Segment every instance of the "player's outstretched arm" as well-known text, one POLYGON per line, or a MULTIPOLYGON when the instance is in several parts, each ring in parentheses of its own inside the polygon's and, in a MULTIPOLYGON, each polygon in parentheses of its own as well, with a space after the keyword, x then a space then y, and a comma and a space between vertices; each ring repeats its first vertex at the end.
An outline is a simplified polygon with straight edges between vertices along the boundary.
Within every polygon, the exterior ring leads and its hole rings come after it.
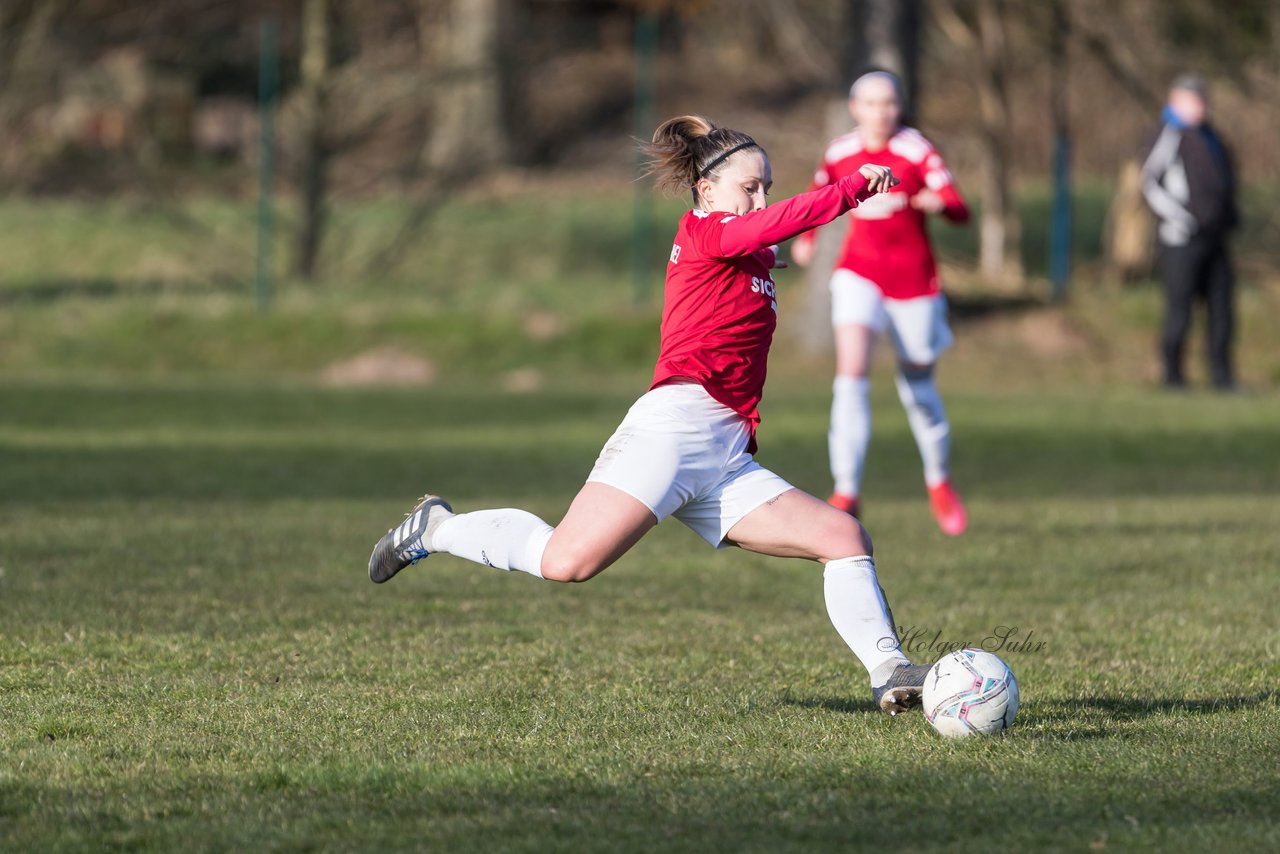
POLYGON ((718 252, 714 253, 720 257, 736 257, 746 255, 789 239, 803 232, 829 222, 877 193, 887 191, 899 183, 887 167, 867 165, 857 175, 849 176, 818 190, 804 193, 758 211, 739 216, 728 216, 721 220, 718 252))

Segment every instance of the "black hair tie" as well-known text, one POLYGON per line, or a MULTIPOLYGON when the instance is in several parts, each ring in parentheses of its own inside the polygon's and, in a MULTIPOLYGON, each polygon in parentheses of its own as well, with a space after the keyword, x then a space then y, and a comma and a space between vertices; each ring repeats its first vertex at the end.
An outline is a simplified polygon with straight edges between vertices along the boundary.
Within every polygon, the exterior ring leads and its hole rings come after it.
POLYGON ((712 170, 724 161, 729 157, 741 150, 752 147, 760 147, 754 140, 749 140, 733 147, 725 151, 714 159, 699 171, 699 178, 706 178, 712 170))

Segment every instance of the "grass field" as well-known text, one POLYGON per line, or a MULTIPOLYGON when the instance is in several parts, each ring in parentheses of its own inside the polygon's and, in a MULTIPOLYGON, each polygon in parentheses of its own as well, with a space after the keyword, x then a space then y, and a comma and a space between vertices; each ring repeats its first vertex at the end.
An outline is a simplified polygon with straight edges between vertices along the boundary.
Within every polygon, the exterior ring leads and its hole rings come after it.
MULTIPOLYGON (((590 374, 596 384, 648 370, 654 358, 662 272, 680 200, 654 200, 646 277, 632 280, 633 187, 558 187, 545 182, 512 190, 490 190, 444 200, 405 241, 397 239, 412 207, 405 201, 344 202, 334 206, 319 280, 306 282, 286 278, 291 210, 283 205, 273 309, 262 315, 253 306, 254 224, 252 204, 202 198, 169 201, 7 198, 0 207, 0 379, 31 380, 146 378, 174 382, 314 381, 330 366, 381 348, 425 360, 459 381, 492 383, 506 373, 531 368, 546 376, 590 374)), ((961 348, 948 357, 948 370, 984 387, 994 382, 1086 381, 1108 385, 1152 379, 1160 298, 1152 283, 1110 288, 1098 282, 1098 257, 1109 186, 1082 181, 1077 203, 1076 275, 1068 303, 1034 309, 1049 291, 1043 279, 1034 279, 1018 294, 1001 293, 993 303, 971 270, 976 251, 976 228, 933 227, 949 292, 992 309, 982 318, 955 312, 961 323, 1039 312, 1070 339, 1060 348, 1034 324, 1012 330, 960 329, 961 348)), ((1247 226, 1239 237, 1239 362, 1242 381, 1251 388, 1280 388, 1280 293, 1276 186, 1250 187, 1244 198, 1247 226)), ((1027 270, 1034 276, 1044 275, 1048 209, 1045 192, 1032 186, 1022 196, 1027 270)), ((784 325, 803 287, 802 271, 778 272, 784 325)))
MULTIPOLYGON (((1280 402, 1264 396, 1215 397, 1067 388, 1044 394, 953 389, 957 479, 971 497, 972 532, 947 541, 928 519, 909 435, 888 384, 879 381, 867 511, 882 577, 902 625, 944 640, 978 642, 1001 626, 1015 626, 1028 648, 1002 651, 1022 681, 1023 710, 1007 736, 956 744, 937 737, 918 714, 893 720, 873 711, 863 675, 825 619, 819 567, 709 549, 676 523, 664 524, 618 565, 590 584, 566 588, 436 557, 380 588, 367 582, 364 563, 373 540, 427 487, 464 509, 516 503, 556 519, 638 386, 520 396, 463 388, 339 391, 276 384, 78 384, 10 379, 0 382, 0 847, 8 850, 145 849, 718 850, 1128 848, 1280 848, 1280 718, 1276 503, 1280 488, 1280 402)), ((820 383, 786 382, 769 393, 761 459, 802 486, 824 489, 826 393, 820 383)))
MULTIPOLYGON (((918 715, 892 721, 873 710, 864 677, 826 620, 819 567, 709 549, 677 523, 665 524, 601 579, 570 589, 436 557, 381 588, 364 576, 369 547, 424 489, 442 492, 461 509, 518 504, 556 521, 644 380, 656 347, 656 281, 638 299, 630 275, 631 192, 533 188, 449 200, 393 253, 405 204, 373 202, 335 208, 320 281, 281 281, 271 313, 253 311, 251 207, 220 201, 0 200, 0 707, 0 849, 712 850, 1130 848, 1280 847, 1280 656, 1277 501, 1280 491, 1280 327, 1269 189, 1251 192, 1251 231, 1242 236, 1240 362, 1245 394, 1164 396, 1147 389, 1159 300, 1151 287, 1105 290, 1089 278, 1107 193, 1099 185, 1080 198, 1077 287, 1063 307, 963 291, 954 304, 959 342, 941 372, 956 431, 956 477, 970 501, 972 533, 947 541, 929 520, 913 447, 882 360, 876 379, 877 422, 866 498, 881 574, 917 660, 1017 627, 1003 653, 1022 680, 1024 709, 1008 736, 963 744, 940 740, 918 715), (394 359, 429 361, 439 376, 413 389, 326 388, 329 365, 388 348, 394 359)), ((824 492, 828 360, 805 361, 787 339, 778 346, 766 401, 762 461, 814 492, 824 492)), ((1044 199, 1026 193, 1028 268, 1043 267, 1044 199)), ((973 231, 936 230, 945 264, 961 271, 973 258, 973 231)), ((784 323, 801 279, 793 270, 779 278, 784 323)), ((660 263, 671 235, 664 224, 649 247, 660 263)), ((667 224, 679 204, 657 203, 654 217, 667 224)))

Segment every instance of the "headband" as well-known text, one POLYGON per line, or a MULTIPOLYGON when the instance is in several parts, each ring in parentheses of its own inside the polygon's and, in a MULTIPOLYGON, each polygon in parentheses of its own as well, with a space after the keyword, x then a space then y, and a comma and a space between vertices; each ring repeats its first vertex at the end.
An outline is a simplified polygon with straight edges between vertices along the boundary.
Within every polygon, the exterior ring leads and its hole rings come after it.
POLYGON ((760 147, 754 140, 749 140, 733 147, 725 151, 715 158, 698 172, 699 178, 706 178, 712 170, 736 152, 751 147, 760 147))

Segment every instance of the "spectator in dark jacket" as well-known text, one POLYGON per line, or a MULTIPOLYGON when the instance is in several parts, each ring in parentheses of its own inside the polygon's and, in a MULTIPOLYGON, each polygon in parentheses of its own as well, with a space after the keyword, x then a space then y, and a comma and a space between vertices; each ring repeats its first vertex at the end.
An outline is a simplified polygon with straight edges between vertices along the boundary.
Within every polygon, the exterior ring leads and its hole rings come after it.
POLYGON ((1212 382, 1217 389, 1232 389, 1234 382, 1231 352, 1233 329, 1233 273, 1228 252, 1228 234, 1238 223, 1234 170, 1228 149, 1207 120, 1207 92, 1205 80, 1197 75, 1183 75, 1174 80, 1162 118, 1162 127, 1154 137, 1143 167, 1143 193, 1157 217, 1166 302, 1162 339, 1165 385, 1178 389, 1184 385, 1183 353, 1194 301, 1199 297, 1206 301, 1208 317, 1208 353, 1212 382))

